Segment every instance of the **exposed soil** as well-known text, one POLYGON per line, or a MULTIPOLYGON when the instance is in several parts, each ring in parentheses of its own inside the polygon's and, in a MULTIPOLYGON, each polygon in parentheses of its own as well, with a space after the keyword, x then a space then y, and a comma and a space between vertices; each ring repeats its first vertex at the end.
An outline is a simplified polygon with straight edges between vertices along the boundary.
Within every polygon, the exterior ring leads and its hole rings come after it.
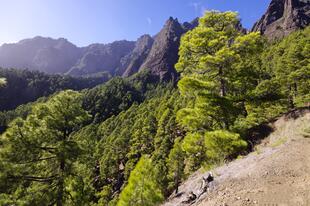
POLYGON ((248 206, 252 205, 271 206, 310 206, 310 138, 305 138, 302 134, 305 127, 310 127, 310 115, 309 108, 301 111, 297 110, 283 116, 269 125, 275 129, 269 136, 256 145, 253 152, 245 156, 213 170, 215 181, 212 183, 210 191, 204 194, 197 200, 191 204, 180 203, 187 198, 186 197, 189 192, 199 193, 200 182, 203 176, 207 176, 207 173, 197 172, 181 185, 178 197, 173 196, 163 205, 168 206, 183 206, 187 205, 204 206, 248 206))

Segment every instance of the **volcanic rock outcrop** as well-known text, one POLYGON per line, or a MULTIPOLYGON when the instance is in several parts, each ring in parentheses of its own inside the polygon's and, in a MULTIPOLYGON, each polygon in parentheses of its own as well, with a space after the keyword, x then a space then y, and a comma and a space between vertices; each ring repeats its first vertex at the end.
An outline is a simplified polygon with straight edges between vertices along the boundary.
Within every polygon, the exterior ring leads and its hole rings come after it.
POLYGON ((304 28, 309 25, 310 21, 310 0, 272 0, 266 12, 258 22, 256 22, 251 31, 258 31, 265 35, 268 39, 272 40, 281 38, 296 30, 304 28))

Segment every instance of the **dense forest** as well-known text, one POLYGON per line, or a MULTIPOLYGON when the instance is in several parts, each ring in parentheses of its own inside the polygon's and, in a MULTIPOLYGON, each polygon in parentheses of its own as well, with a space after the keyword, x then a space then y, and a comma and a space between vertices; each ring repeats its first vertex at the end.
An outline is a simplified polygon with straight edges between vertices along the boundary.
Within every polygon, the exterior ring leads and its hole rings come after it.
POLYGON ((105 82, 110 78, 109 76, 88 78, 74 78, 69 76, 53 75, 48 75, 42 72, 25 70, 11 69, 6 69, 0 68, 0 77, 4 78, 6 83, 0 90, 0 111, 7 110, 15 109, 19 105, 34 101, 40 97, 47 96, 59 91, 66 90, 64 89, 81 90, 87 88, 91 88, 96 86, 105 82))
POLYGON ((0 115, 3 132, 0 139, 0 205, 100 205, 139 206, 158 205, 173 192, 177 192, 179 184, 195 171, 201 168, 208 168, 237 157, 245 152, 249 147, 248 130, 293 108, 305 106, 310 100, 310 28, 298 31, 278 41, 270 42, 256 32, 245 33, 239 30, 240 20, 235 12, 207 12, 199 21, 199 26, 183 35, 179 51, 179 60, 175 67, 180 74, 179 82, 161 82, 145 71, 128 78, 115 77, 106 83, 93 88, 80 91, 72 91, 94 86, 96 81, 91 82, 71 79, 64 79, 58 76, 46 77, 42 73, 10 70, 1 70, 0 90, 5 104, 1 104, 1 110, 12 109, 5 105, 14 100, 13 107, 36 100, 36 102, 22 105, 11 111, 3 111, 0 115))

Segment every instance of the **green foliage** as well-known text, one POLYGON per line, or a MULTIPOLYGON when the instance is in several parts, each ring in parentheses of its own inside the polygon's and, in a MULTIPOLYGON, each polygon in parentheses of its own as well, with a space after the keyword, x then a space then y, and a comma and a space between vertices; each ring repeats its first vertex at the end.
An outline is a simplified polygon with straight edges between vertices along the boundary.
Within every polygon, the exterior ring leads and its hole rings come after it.
POLYGON ((293 33, 279 42, 269 45, 264 40, 258 33, 243 34, 239 29, 239 20, 236 13, 230 12, 208 12, 199 20, 199 26, 187 33, 182 38, 179 54, 180 58, 176 66, 182 77, 178 84, 181 94, 194 100, 185 107, 177 112, 177 121, 188 131, 181 146, 186 154, 186 172, 189 173, 197 169, 205 163, 217 161, 236 156, 241 151, 246 148, 246 142, 242 140, 242 135, 246 134, 247 130, 271 119, 286 111, 290 107, 297 105, 302 106, 309 102, 309 41, 309 28, 293 33))
MULTIPOLYGON (((0 134, 4 132, 8 126, 10 122, 19 117, 23 118, 24 119, 31 113, 31 109, 34 103, 30 103, 22 105, 18 106, 15 110, 12 110, 0 112, 0 134)), ((45 98, 41 98, 37 100, 36 103, 40 102, 44 102, 45 98)))
POLYGON ((139 161, 135 168, 131 173, 127 185, 123 190, 120 196, 119 200, 117 204, 119 206, 151 206, 159 204, 163 200, 163 196, 160 188, 155 178, 154 166, 150 158, 146 156, 142 156, 139 161))
POLYGON ((79 205, 84 203, 91 191, 90 181, 83 174, 83 170, 89 170, 85 166, 84 168, 80 159, 85 154, 78 140, 74 138, 74 133, 89 120, 89 116, 86 111, 81 108, 81 97, 79 93, 71 91, 64 91, 52 97, 47 103, 35 105, 31 114, 25 120, 18 118, 11 123, 10 128, 1 136, 1 148, 0 153, 1 163, 7 166, 0 169, 1 177, 5 177, 1 182, 0 189, 2 194, 1 201, 21 205, 32 205, 59 204, 79 205))
POLYGON ((203 135, 199 133, 187 133, 182 144, 182 147, 186 154, 186 173, 189 174, 194 171, 200 168, 201 164, 205 161, 206 161, 206 148, 203 135))
POLYGON ((226 158, 240 151, 245 148, 246 144, 238 134, 234 134, 228 131, 237 127, 235 125, 238 121, 242 127, 240 122, 247 118, 248 112, 246 106, 253 98, 253 92, 256 88, 257 82, 264 78, 266 72, 261 69, 260 55, 263 50, 264 45, 264 41, 258 33, 253 33, 243 34, 239 28, 239 20, 236 13, 232 12, 213 12, 208 12, 200 19, 198 27, 185 34, 182 39, 179 53, 180 57, 179 61, 176 65, 177 70, 181 73, 182 77, 178 84, 181 94, 194 99, 194 102, 187 107, 180 110, 177 114, 177 120, 188 132, 183 142, 182 146, 186 154, 186 172, 189 173, 200 168, 204 163, 226 158))
MULTIPOLYGON (((174 139, 177 138, 181 130, 176 126, 175 117, 176 112, 184 102, 177 91, 172 90, 168 88, 157 89, 153 94, 154 97, 146 100, 140 105, 135 104, 125 111, 116 116, 112 116, 100 124, 98 131, 100 139, 97 146, 96 154, 100 161, 100 168, 101 186, 104 188, 112 188, 113 192, 118 191, 127 182, 132 170, 135 168, 140 157, 147 154, 152 156, 154 167, 156 167, 155 174, 157 180, 165 194, 168 195, 167 191, 169 182, 167 175, 166 160, 174 143, 174 139)), ((100 201, 107 203, 118 196, 104 195, 100 192, 100 201)))
POLYGON ((302 136, 306 138, 310 138, 310 127, 305 127, 307 128, 304 128, 302 132, 302 136))
POLYGON ((86 110, 90 112, 93 117, 94 123, 99 123, 114 115, 118 114, 122 111, 129 109, 132 105, 136 103, 138 104, 149 98, 156 97, 159 91, 163 91, 167 88, 173 88, 172 83, 166 82, 162 82, 158 86, 158 79, 153 76, 149 71, 144 71, 136 74, 130 77, 126 78, 116 77, 112 79, 106 83, 95 88, 84 91, 83 106, 86 110))
POLYGON ((207 157, 214 161, 215 160, 221 160, 228 156, 232 156, 243 150, 247 148, 247 143, 243 140, 240 139, 240 135, 236 133, 233 133, 228 131, 220 130, 215 130, 217 131, 207 132, 205 134, 205 143, 207 150, 206 149, 207 155, 207 157))
POLYGON ((108 80, 102 77, 98 78, 75 78, 68 76, 52 75, 48 75, 41 72, 35 71, 22 70, 12 69, 4 69, 0 68, 0 77, 3 77, 1 81, 3 82, 3 78, 7 79, 6 80, 6 86, 1 88, 0 85, 0 111, 7 110, 15 109, 19 105, 34 101, 38 99, 39 97, 48 96, 56 92, 61 91, 67 89, 77 90, 81 90, 87 88, 91 88, 108 80))
POLYGON ((287 106, 285 105, 285 101, 281 100, 276 101, 272 100, 273 101, 255 102, 248 102, 245 107, 248 114, 246 117, 238 117, 235 122, 233 126, 231 128, 232 131, 240 133, 242 136, 249 129, 251 128, 267 122, 272 119, 287 111, 287 106))
POLYGON ((0 69, 0 75, 8 80, 6 87, 0 88, 0 98, 2 109, 14 108, 19 104, 34 100, 41 96, 52 96, 39 99, 35 102, 20 106, 14 110, 0 112, 0 132, 4 132, 0 139, 0 205, 139 205, 157 205, 173 191, 178 192, 178 187, 182 180, 202 166, 211 166, 221 161, 234 158, 247 147, 246 136, 248 130, 288 110, 289 107, 303 106, 309 102, 310 80, 309 53, 309 28, 294 33, 280 41, 269 44, 257 33, 243 33, 240 28, 240 21, 234 12, 208 12, 199 20, 199 26, 182 36, 179 54, 180 58, 175 68, 182 74, 176 90, 174 82, 161 82, 148 71, 140 72, 128 78, 116 77, 105 84, 79 92, 68 91, 52 94, 65 88, 80 89, 96 85, 98 79, 76 79, 69 77, 49 76, 36 72, 0 69))
POLYGON ((310 65, 309 61, 310 57, 310 27, 305 28, 307 29, 293 33, 281 41, 276 43, 272 45, 264 52, 263 57, 263 66, 270 71, 272 77, 268 83, 271 84, 276 85, 276 89, 281 97, 286 98, 288 107, 303 106, 309 102, 310 78, 310 65))
POLYGON ((180 123, 189 130, 206 129, 204 130, 217 129, 228 129, 235 121, 237 114, 245 113, 243 104, 246 99, 250 98, 252 90, 255 89, 256 83, 260 75, 259 66, 259 54, 263 46, 263 41, 258 33, 242 34, 238 29, 239 20, 236 13, 230 12, 207 12, 200 20, 199 26, 191 31, 185 34, 182 39, 179 53, 180 57, 179 61, 176 65, 177 70, 182 73, 182 78, 178 84, 180 90, 183 95, 194 96, 196 100, 194 106, 190 108, 186 108, 180 111, 178 117, 180 123), (187 124, 192 121, 194 124, 187 124))
POLYGON ((141 102, 142 100, 141 93, 133 87, 133 85, 128 82, 128 80, 118 77, 114 78, 105 84, 90 90, 86 90, 84 95, 83 104, 85 109, 89 111, 93 117, 95 122, 98 123, 104 120, 113 115, 115 115, 122 111, 127 109, 135 102, 141 102))
POLYGON ((168 175, 168 179, 169 177, 171 184, 170 182, 169 188, 171 190, 175 190, 176 194, 178 193, 178 187, 184 177, 185 158, 185 154, 183 150, 182 149, 182 139, 180 138, 176 138, 175 141, 174 145, 170 152, 169 156, 167 160, 168 170, 169 170, 168 175))

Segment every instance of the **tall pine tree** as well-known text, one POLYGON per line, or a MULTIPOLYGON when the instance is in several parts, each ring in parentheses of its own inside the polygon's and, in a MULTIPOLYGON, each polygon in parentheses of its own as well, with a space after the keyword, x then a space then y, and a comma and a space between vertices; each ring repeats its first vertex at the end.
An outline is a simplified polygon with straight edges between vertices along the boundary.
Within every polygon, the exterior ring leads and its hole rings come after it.
POLYGON ((182 38, 179 54, 180 58, 176 66, 177 70, 181 73, 181 80, 177 83, 182 95, 190 97, 194 99, 193 104, 186 108, 180 110, 177 115, 177 121, 187 129, 187 134, 183 142, 183 148, 187 156, 187 161, 186 170, 191 171, 198 169, 204 161, 212 161, 217 156, 214 152, 224 154, 228 156, 235 152, 240 148, 233 146, 237 141, 243 149, 245 142, 238 142, 239 135, 228 135, 224 132, 232 129, 236 120, 242 117, 247 117, 246 102, 250 100, 259 80, 261 71, 260 64, 260 55, 264 46, 264 42, 259 33, 251 33, 245 34, 241 28, 237 13, 231 12, 220 12, 212 11, 206 13, 199 21, 199 26, 185 34, 182 38), (207 152, 209 145, 218 144, 220 140, 229 143, 225 151, 215 150, 207 152), (219 130, 213 138, 207 138, 210 136, 205 134, 207 132, 219 130))
POLYGON ((66 205, 81 205, 87 196, 89 189, 81 174, 77 172, 78 162, 83 151, 75 137, 74 134, 90 117, 86 111, 82 109, 81 97, 79 93, 72 91, 64 91, 52 97, 48 102, 35 105, 31 114, 25 120, 20 118, 16 119, 5 133, 1 137, 0 161, 5 167, 0 169, 1 177, 1 183, 0 188, 2 189, 3 184, 8 187, 1 196, 2 204, 25 205, 55 205, 59 206, 66 205))
POLYGON ((151 159, 146 156, 142 156, 137 164, 135 168, 131 173, 127 185, 123 190, 121 194, 117 206, 151 206, 159 204, 163 199, 163 195, 159 185, 155 177, 154 166, 151 159))

